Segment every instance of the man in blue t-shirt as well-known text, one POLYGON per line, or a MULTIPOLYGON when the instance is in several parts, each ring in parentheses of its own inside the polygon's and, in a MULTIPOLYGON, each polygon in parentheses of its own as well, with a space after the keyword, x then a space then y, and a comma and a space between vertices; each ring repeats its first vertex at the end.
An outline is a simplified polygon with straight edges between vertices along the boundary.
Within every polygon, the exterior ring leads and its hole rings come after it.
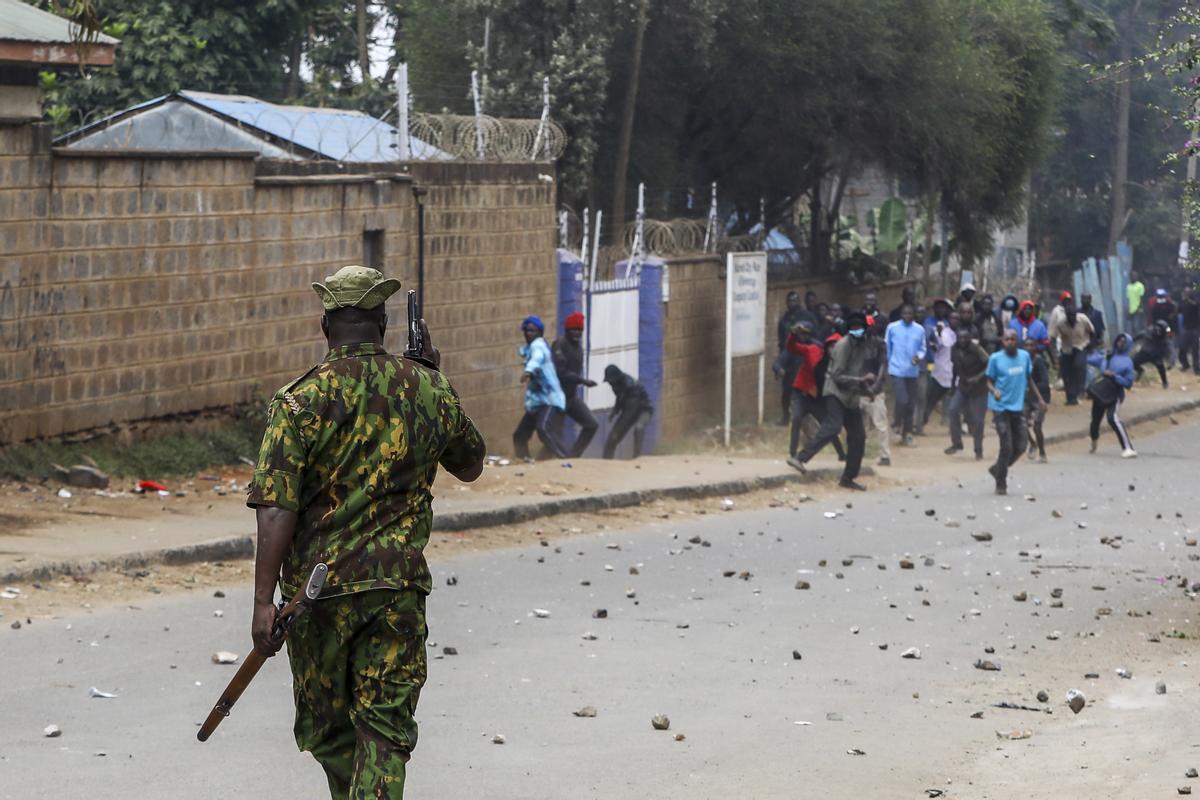
POLYGON ((996 495, 1007 495, 1007 471, 1019 458, 1025 447, 1027 435, 1024 418, 1025 399, 1027 390, 1035 398, 1039 408, 1044 412, 1045 404, 1032 381, 1032 362, 1028 353, 1019 349, 1016 331, 1010 328, 1003 332, 1002 349, 990 356, 986 373, 990 393, 988 405, 992 413, 1000 444, 998 459, 988 470, 995 479, 996 495))

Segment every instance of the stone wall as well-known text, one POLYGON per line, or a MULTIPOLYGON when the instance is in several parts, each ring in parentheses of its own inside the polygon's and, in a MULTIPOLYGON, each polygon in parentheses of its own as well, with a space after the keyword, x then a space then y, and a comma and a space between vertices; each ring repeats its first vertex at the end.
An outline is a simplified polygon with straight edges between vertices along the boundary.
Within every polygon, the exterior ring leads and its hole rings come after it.
MULTIPOLYGON (((43 129, 30 125, 0 127, 0 444, 101 428, 112 424, 226 406, 263 397, 319 360, 325 350, 318 324, 321 308, 309 286, 343 265, 363 261, 366 231, 382 243, 382 269, 416 287, 415 181, 426 189, 426 313, 456 386, 491 441, 506 439, 520 410, 519 370, 514 369, 519 320, 528 312, 554 308, 554 187, 537 178, 544 165, 414 165, 414 176, 363 168, 358 175, 291 175, 248 154, 92 154, 49 150, 43 129)), ((404 306, 399 297, 390 306, 389 350, 404 346, 404 306)))

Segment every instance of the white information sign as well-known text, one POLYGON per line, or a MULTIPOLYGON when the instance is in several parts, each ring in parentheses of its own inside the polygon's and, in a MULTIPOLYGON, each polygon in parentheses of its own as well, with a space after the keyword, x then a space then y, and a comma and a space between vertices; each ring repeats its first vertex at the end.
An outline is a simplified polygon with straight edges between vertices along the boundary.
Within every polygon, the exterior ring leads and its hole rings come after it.
POLYGON ((762 424, 764 410, 766 302, 767 298, 767 254, 762 252, 734 253, 727 253, 726 274, 726 317, 724 438, 726 447, 730 445, 732 418, 732 359, 736 356, 758 356, 758 424, 762 424))

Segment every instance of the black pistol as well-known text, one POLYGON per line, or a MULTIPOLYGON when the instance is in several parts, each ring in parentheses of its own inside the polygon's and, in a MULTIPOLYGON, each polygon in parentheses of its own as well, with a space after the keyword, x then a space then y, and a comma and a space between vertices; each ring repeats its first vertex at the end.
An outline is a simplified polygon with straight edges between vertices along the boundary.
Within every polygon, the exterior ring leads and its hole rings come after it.
POLYGON ((421 327, 421 313, 418 302, 416 290, 409 290, 407 294, 407 331, 408 339, 404 357, 417 362, 436 371, 438 368, 424 352, 426 343, 421 327))

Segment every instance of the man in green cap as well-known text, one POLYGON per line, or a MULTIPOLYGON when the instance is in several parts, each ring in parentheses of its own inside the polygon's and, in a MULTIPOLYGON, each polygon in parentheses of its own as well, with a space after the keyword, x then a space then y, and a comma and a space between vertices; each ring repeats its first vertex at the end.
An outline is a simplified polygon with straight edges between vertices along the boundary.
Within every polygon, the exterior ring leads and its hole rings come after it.
POLYGON ((486 446, 447 379, 439 372, 440 354, 432 345, 423 319, 423 363, 386 353, 383 346, 387 320, 383 302, 400 288, 400 282, 367 267, 347 266, 313 287, 326 309, 320 325, 330 348, 324 360, 275 394, 247 502, 256 509, 258 532, 252 635, 257 652, 273 656, 282 645, 270 634, 276 617, 275 587, 287 598, 299 590, 316 562, 324 562, 330 570, 322 594, 310 612, 298 618, 287 639, 296 708, 295 736, 300 749, 310 751, 325 770, 332 798, 402 798, 407 761, 418 737, 414 713, 426 675, 425 601, 433 583, 423 552, 431 532, 431 488, 439 464, 461 481, 474 481, 482 472, 486 446))

